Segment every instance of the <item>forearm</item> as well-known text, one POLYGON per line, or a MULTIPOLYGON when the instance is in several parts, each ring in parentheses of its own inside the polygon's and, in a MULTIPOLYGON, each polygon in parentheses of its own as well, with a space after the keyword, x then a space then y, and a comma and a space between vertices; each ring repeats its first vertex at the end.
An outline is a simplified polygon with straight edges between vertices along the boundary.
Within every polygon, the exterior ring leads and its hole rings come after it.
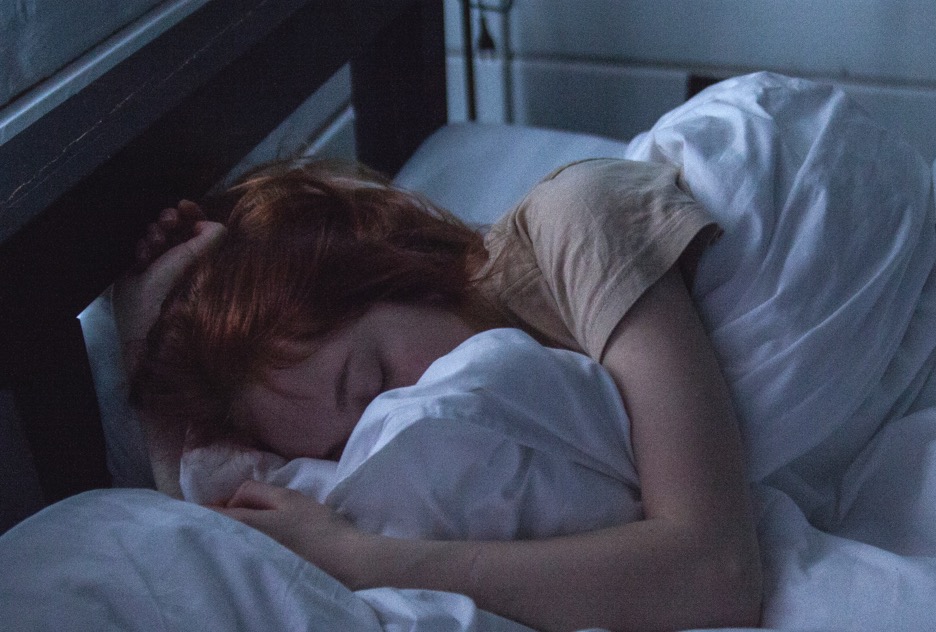
MULTIPOLYGON (((201 256, 219 246, 227 231, 221 224, 205 221, 203 211, 194 203, 182 200, 176 208, 165 209, 160 215, 159 220, 148 227, 147 235, 138 244, 137 269, 122 276, 113 286, 111 296, 115 321, 120 345, 124 372, 128 377, 134 374, 144 355, 147 335, 157 320, 163 301, 188 268, 201 256)), ((136 413, 142 425, 157 489, 175 497, 181 497, 179 482, 179 466, 184 440, 184 431, 164 422, 146 411, 137 409, 136 413)))
MULTIPOLYGON (((180 474, 180 464, 184 443, 184 434, 179 430, 171 432, 172 425, 160 419, 149 411, 135 407, 134 414, 141 425, 155 484, 157 490, 175 498, 183 498, 179 480, 180 474)), ((125 373, 129 375, 133 373, 141 360, 144 350, 144 340, 135 340, 122 343, 122 356, 125 373)))
POLYGON ((682 629, 691 627, 756 625, 759 617, 760 587, 756 546, 743 531, 728 525, 679 525, 659 520, 637 522, 590 533, 539 541, 505 542, 427 542, 375 537, 366 545, 367 552, 338 573, 347 573, 346 581, 356 588, 385 585, 453 591, 469 595, 482 608, 542 630, 566 630, 597 626, 617 630, 682 629))

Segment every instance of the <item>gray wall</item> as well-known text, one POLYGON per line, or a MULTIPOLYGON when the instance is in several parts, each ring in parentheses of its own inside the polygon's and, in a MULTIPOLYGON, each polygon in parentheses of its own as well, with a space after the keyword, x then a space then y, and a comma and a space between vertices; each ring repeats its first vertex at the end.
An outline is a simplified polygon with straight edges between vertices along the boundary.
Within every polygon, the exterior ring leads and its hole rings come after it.
MULTIPOLYGON (((481 120, 502 120, 511 109, 517 123, 580 130, 627 139, 650 125, 659 115, 682 102, 687 76, 692 73, 724 77, 760 70, 769 70, 841 84, 884 124, 900 131, 931 160, 936 153, 936 3, 924 0, 518 0, 509 18, 513 93, 509 108, 504 108, 504 63, 499 59, 478 62, 479 110, 481 120)), ((448 25, 451 118, 457 120, 465 118, 461 56, 460 0, 445 0, 448 25)), ((490 12, 488 22, 499 44, 504 37, 498 15, 490 12)))

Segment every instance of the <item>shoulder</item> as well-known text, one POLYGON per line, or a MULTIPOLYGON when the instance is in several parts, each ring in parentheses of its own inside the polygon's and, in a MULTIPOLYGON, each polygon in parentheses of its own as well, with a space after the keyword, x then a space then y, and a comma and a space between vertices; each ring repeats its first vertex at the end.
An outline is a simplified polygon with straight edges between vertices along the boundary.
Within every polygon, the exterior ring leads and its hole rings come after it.
POLYGON ((646 185, 650 183, 665 184, 675 183, 678 178, 679 171, 677 167, 668 163, 660 163, 614 158, 591 158, 573 162, 555 169, 542 179, 538 186, 552 186, 559 185, 570 187, 590 186, 624 182, 635 186, 646 185))
POLYGON ((626 200, 653 198, 664 200, 669 204, 694 203, 693 198, 679 186, 679 171, 675 166, 665 163, 653 163, 619 159, 595 158, 572 163, 554 170, 532 189, 519 207, 529 206, 533 203, 550 203, 554 206, 585 206, 594 209, 626 200))
POLYGON ((494 287, 495 301, 505 306, 525 326, 545 333, 567 347, 581 349, 598 359, 613 328, 640 295, 674 265, 697 235, 715 223, 707 212, 680 184, 679 170, 673 165, 613 159, 595 159, 574 163, 554 171, 541 181, 508 216, 492 228, 484 242, 490 254, 488 267, 482 272, 489 274, 488 285, 494 287))
POLYGON ((555 170, 534 187, 505 220, 512 230, 526 236, 535 244, 545 245, 557 240, 563 242, 571 236, 580 235, 589 240, 596 235, 650 235, 668 232, 667 227, 688 220, 696 227, 713 222, 711 217, 681 184, 679 170, 674 165, 617 159, 596 158, 573 163, 555 170))

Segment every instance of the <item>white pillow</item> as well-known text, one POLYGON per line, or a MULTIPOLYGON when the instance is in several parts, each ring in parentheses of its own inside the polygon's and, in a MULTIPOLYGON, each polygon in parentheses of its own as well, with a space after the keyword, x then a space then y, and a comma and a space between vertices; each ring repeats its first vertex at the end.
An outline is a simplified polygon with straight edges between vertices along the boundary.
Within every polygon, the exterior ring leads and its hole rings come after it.
POLYGON ((454 213, 468 223, 479 225, 491 224, 519 202, 534 185, 556 168, 581 159, 599 157, 619 158, 625 155, 628 143, 597 136, 554 130, 498 124, 461 123, 447 125, 436 132, 423 143, 401 170, 395 180, 400 186, 425 193, 437 204, 454 213))
POLYGON ((107 465, 115 487, 137 487, 154 488, 155 484, 140 420, 129 404, 128 377, 123 367, 120 347, 111 298, 110 287, 78 316, 84 338, 104 432, 107 465))

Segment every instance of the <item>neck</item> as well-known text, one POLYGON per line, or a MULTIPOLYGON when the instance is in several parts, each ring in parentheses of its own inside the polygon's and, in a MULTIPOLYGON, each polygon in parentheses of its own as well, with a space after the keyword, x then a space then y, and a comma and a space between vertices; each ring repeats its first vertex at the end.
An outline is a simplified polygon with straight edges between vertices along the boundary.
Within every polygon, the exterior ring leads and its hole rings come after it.
POLYGON ((482 294, 475 290, 471 290, 466 298, 458 308, 457 313, 475 333, 496 328, 515 326, 507 315, 500 310, 482 294))

